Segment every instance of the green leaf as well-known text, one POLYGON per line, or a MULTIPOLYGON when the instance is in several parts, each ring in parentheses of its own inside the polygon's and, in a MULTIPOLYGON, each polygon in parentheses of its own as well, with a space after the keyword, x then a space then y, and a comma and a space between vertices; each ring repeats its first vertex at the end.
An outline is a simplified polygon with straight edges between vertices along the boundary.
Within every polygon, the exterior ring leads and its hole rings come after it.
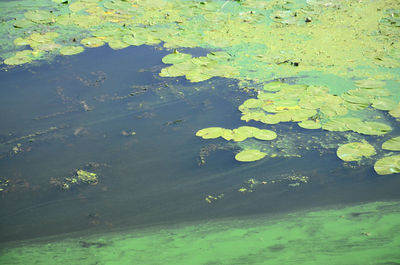
POLYGON ((400 151, 400 136, 389 139, 382 144, 382 149, 393 151, 400 151))
POLYGON ((380 88, 384 86, 385 86, 386 83, 382 81, 370 79, 365 79, 367 80, 361 80, 355 81, 355 85, 358 87, 365 88, 380 88))
POLYGON ((368 157, 376 154, 375 149, 373 146, 366 142, 353 142, 351 143, 345 144, 340 146, 337 150, 337 156, 341 159, 345 161, 358 161, 362 159, 362 157, 368 157))
POLYGON ((60 54, 65 55, 74 55, 80 53, 84 51, 84 48, 81 46, 67 46, 60 49, 60 54))
POLYGON ((238 153, 235 157, 236 160, 242 162, 250 162, 259 160, 265 157, 266 155, 266 153, 264 153, 258 150, 252 149, 248 149, 250 150, 245 150, 238 153))
POLYGON ((397 155, 393 156, 385 157, 377 161, 374 166, 375 171, 380 175, 387 175, 391 174, 400 173, 400 155, 397 155))

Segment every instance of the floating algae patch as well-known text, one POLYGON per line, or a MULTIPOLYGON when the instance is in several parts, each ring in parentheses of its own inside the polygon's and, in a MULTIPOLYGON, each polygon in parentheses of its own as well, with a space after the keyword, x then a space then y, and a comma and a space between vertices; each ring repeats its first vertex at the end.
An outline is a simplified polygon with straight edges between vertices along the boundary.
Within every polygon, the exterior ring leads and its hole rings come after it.
POLYGON ((376 202, 344 207, 290 213, 273 216, 263 216, 239 219, 231 219, 201 223, 190 223, 172 227, 159 227, 142 230, 136 230, 67 238, 46 238, 36 241, 30 241, 15 245, 2 245, 1 264, 153 264, 308 264, 397 264, 400 260, 400 254, 395 250, 400 248, 400 235, 396 232, 400 223, 400 203, 395 202, 376 202))

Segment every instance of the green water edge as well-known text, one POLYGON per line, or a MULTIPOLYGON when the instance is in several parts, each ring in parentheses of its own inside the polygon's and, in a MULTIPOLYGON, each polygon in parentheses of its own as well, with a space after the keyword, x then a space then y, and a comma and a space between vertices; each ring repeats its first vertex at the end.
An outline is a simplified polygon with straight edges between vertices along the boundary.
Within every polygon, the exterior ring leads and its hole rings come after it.
POLYGON ((271 216, 223 220, 184 224, 171 227, 157 227, 141 230, 125 231, 77 237, 49 238, 20 242, 3 246, 0 258, 1 264, 147 264, 296 264, 375 264, 400 264, 400 253, 395 250, 400 248, 400 201, 374 202, 350 206, 325 209, 302 211, 271 216))

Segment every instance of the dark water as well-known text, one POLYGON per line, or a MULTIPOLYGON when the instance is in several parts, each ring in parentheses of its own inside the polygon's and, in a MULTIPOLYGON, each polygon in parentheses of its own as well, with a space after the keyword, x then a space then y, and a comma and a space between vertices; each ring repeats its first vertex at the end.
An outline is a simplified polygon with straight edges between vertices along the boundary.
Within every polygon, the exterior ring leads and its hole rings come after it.
MULTIPOLYGON (((216 78, 200 83, 190 83, 181 78, 159 78, 158 73, 163 66, 161 59, 167 52, 151 47, 142 46, 128 48, 121 51, 113 51, 106 47, 89 50, 78 56, 56 58, 54 62, 0 72, 0 157, 0 177, 9 180, 9 184, 1 194, 0 205, 0 241, 8 241, 78 231, 105 231, 127 227, 141 227, 187 221, 282 212, 319 206, 399 198, 398 188, 400 184, 399 177, 375 175, 372 165, 345 167, 332 150, 321 155, 316 150, 303 152, 301 157, 279 157, 252 163, 240 163, 234 160, 234 153, 238 149, 222 140, 204 140, 194 135, 198 129, 214 126, 233 128, 244 125, 237 108, 249 95, 239 90, 236 81, 216 78), (50 183, 51 178, 60 179, 73 175, 76 170, 82 168, 99 174, 99 183, 95 185, 80 184, 65 192, 50 183), (242 194, 238 191, 250 177, 265 180, 282 179, 292 174, 309 176, 309 183, 291 188, 285 180, 272 185, 260 185, 251 193, 242 194), (202 148, 211 150, 204 165, 199 166, 199 153, 202 148), (210 204, 204 200, 207 195, 223 194, 224 198, 210 204), (133 131, 136 135, 126 135, 133 131)), ((288 130, 288 124, 274 127, 280 133, 295 133, 296 129, 288 130)), ((313 131, 304 133, 305 137, 322 133, 313 131)))

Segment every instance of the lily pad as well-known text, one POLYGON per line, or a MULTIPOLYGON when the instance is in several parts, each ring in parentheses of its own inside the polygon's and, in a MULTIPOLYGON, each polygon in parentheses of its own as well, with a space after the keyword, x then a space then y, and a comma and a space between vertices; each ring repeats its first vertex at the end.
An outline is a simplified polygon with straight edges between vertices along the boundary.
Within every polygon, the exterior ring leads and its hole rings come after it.
POLYGON ((393 151, 400 151, 400 136, 389 139, 382 144, 382 149, 393 151))
POLYGON ((391 131, 393 129, 388 125, 383 123, 377 122, 364 122, 361 124, 356 124, 358 123, 350 124, 352 130, 358 133, 368 135, 382 135, 387 133, 391 131))
POLYGON ((272 140, 276 138, 277 136, 277 134, 273 131, 265 129, 260 129, 253 131, 253 137, 260 140, 272 140))
POLYGON ((166 64, 175 64, 187 61, 191 59, 192 57, 192 55, 183 53, 180 53, 176 51, 177 52, 172 53, 167 55, 162 58, 162 62, 166 64))
POLYGON ((380 88, 384 86, 385 86, 386 83, 382 81, 370 79, 365 79, 367 80, 361 80, 355 81, 355 85, 358 87, 365 88, 380 88))
POLYGON ((227 129, 219 127, 208 127, 210 128, 205 128, 200 130, 196 132, 196 136, 202 137, 204 139, 214 139, 222 136, 227 129))
POLYGON ((368 157, 373 155, 376 154, 375 149, 373 146, 366 142, 354 142, 346 144, 340 146, 337 150, 337 156, 341 159, 345 161, 358 161, 362 159, 362 157, 368 157))
POLYGON ((376 100, 372 101, 372 107, 379 110, 391 110, 395 108, 396 108, 397 104, 396 102, 390 99, 386 98, 380 98, 378 99, 374 99, 376 100))
POLYGON ((306 121, 299 122, 298 125, 303 128, 308 129, 319 129, 321 128, 321 124, 318 122, 311 120, 304 120, 306 121))
POLYGON ((377 161, 374 166, 375 171, 380 175, 387 175, 391 174, 400 173, 400 155, 397 155, 393 156, 385 157, 377 161))
POLYGON ((65 55, 74 55, 80 53, 84 51, 84 48, 81 46, 67 46, 60 49, 60 54, 65 55))
POLYGON ((242 162, 250 162, 259 160, 265 157, 266 155, 266 153, 264 153, 258 150, 252 149, 248 149, 250 150, 245 150, 238 153, 235 157, 236 160, 242 162))
POLYGON ((36 23, 40 24, 44 24, 52 22, 55 22, 53 14, 49 11, 41 10, 35 10, 33 11, 29 11, 24 14, 25 18, 26 18, 36 23))
POLYGON ((247 99, 247 100, 243 102, 242 106, 246 107, 244 108, 250 108, 248 109, 254 108, 258 108, 262 106, 263 102, 261 100, 252 98, 251 99, 247 99))
POLYGON ((84 46, 93 48, 95 47, 99 47, 105 44, 104 43, 101 39, 100 39, 93 37, 88 37, 90 38, 86 38, 81 40, 81 44, 85 45, 84 46))
POLYGON ((389 113, 392 117, 399 118, 400 118, 400 104, 398 104, 395 108, 389 111, 389 113))

